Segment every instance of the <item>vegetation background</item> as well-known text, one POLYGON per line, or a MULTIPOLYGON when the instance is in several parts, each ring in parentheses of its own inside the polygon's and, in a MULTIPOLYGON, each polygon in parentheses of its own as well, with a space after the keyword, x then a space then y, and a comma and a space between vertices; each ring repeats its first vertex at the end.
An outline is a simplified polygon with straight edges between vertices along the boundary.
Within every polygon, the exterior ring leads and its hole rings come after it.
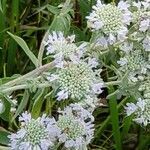
MULTIPOLYGON (((43 37, 47 30, 60 30, 67 34, 72 34, 72 33, 76 35, 76 41, 89 41, 91 33, 89 31, 86 27, 86 20, 85 18, 90 12, 93 4, 95 4, 96 0, 72 0, 73 4, 73 9, 67 7, 63 10, 59 11, 56 7, 65 1, 63 0, 0 0, 0 75, 1 79, 9 80, 9 76, 10 77, 15 74, 20 74, 22 75, 34 69, 34 66, 26 55, 13 39, 7 34, 7 31, 24 39, 28 45, 31 51, 37 56, 41 43, 43 37)), ((92 150, 96 149, 99 150, 101 149, 134 150, 138 148, 138 150, 149 150, 150 137, 146 130, 141 128, 137 125, 131 126, 131 118, 123 118, 123 104, 128 100, 124 99, 117 103, 110 102, 111 108, 111 114, 108 107, 103 106, 103 109, 99 109, 94 112, 96 117, 96 131, 95 137, 90 147, 92 150)), ((4 132, 4 128, 8 130, 9 123, 6 121, 0 119, 0 145, 4 145, 8 143, 6 136, 4 132)), ((113 2, 110 0, 105 0, 105 3, 113 2)), ((6 81, 0 80, 0 84, 6 81)), ((112 97, 112 101, 115 101, 115 97, 112 97)), ((104 105, 106 102, 104 94, 104 105)), ((116 3, 118 1, 112 1, 116 3)))

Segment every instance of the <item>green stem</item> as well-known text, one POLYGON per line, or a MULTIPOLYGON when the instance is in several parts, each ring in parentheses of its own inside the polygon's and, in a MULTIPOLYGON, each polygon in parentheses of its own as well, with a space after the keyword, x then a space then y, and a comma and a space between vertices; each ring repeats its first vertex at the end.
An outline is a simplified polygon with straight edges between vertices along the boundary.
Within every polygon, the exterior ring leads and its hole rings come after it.
POLYGON ((52 62, 47 64, 46 64, 38 68, 37 68, 34 70, 20 77, 18 77, 18 78, 8 82, 0 86, 0 88, 5 87, 11 87, 21 83, 22 82, 23 82, 28 78, 35 77, 46 71, 50 70, 49 69, 54 67, 54 63, 52 62))
MULTIPOLYGON (((23 84, 21 85, 17 85, 9 88, 3 89, 1 89, 1 93, 6 93, 16 91, 17 90, 28 89, 31 87, 27 84, 23 84)), ((45 82, 45 83, 38 84, 37 87, 38 88, 43 88, 51 86, 50 85, 50 83, 49 82, 45 82)))
POLYGON ((109 86, 110 85, 118 85, 123 81, 112 81, 110 82, 105 82, 105 85, 109 86))
POLYGON ((10 150, 10 148, 8 147, 0 146, 0 150, 10 150))

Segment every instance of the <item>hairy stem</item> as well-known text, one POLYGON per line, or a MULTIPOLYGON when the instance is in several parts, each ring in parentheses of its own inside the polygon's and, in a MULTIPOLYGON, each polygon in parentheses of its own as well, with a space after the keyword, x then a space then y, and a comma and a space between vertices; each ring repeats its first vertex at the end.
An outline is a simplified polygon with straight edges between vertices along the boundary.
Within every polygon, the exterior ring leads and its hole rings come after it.
POLYGON ((52 62, 50 63, 49 63, 37 68, 34 70, 20 77, 18 77, 18 78, 8 82, 0 86, 0 88, 3 87, 11 87, 21 83, 22 82, 23 82, 27 79, 33 77, 31 78, 38 76, 42 73, 49 70, 49 69, 54 67, 54 63, 52 62))

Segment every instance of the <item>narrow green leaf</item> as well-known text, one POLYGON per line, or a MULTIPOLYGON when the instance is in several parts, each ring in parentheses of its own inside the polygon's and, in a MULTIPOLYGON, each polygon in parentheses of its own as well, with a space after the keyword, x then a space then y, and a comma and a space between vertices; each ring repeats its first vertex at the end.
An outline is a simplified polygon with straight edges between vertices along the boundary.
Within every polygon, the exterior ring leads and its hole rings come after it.
MULTIPOLYGON (((119 127, 119 116, 117 106, 117 100, 116 95, 112 95, 109 99, 110 112, 110 116, 112 125, 113 133, 114 138, 116 147, 115 148, 116 150, 120 150, 122 149, 121 138, 119 127)), ((109 93, 113 93, 114 92, 114 88, 112 87, 110 87, 109 92, 109 93)))
POLYGON ((16 112, 11 121, 12 122, 23 110, 26 106, 28 102, 29 98, 29 92, 26 90, 24 93, 23 97, 19 105, 17 110, 16 111, 16 112))
POLYGON ((3 103, 5 107, 5 109, 3 113, 1 115, 0 113, 0 118, 1 118, 6 121, 9 121, 10 108, 11 106, 10 102, 5 98, 3 98, 3 103))
POLYGON ((8 145, 9 141, 8 137, 9 133, 4 130, 5 131, 0 131, 0 144, 4 145, 8 145))
POLYGON ((23 39, 17 36, 12 34, 13 33, 7 32, 20 46, 24 51, 33 63, 37 68, 38 64, 38 60, 33 53, 32 53, 27 45, 23 39))
POLYGON ((121 137, 122 135, 122 139, 125 138, 125 137, 128 133, 131 125, 132 123, 132 116, 128 116, 130 117, 126 117, 123 122, 123 127, 121 137))
POLYGON ((38 89, 38 90, 34 97, 33 96, 34 103, 32 109, 32 117, 36 118, 37 117, 39 116, 41 111, 42 105, 44 101, 44 95, 43 97, 44 89, 40 90, 42 89, 38 89))

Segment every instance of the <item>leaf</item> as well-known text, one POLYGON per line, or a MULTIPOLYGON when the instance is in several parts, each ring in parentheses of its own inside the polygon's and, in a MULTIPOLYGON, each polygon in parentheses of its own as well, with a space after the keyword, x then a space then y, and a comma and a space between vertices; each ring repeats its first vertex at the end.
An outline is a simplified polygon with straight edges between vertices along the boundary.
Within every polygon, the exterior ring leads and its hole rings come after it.
POLYGON ((7 131, 3 130, 4 131, 0 131, 0 144, 4 145, 8 145, 9 144, 9 140, 8 137, 9 133, 7 131))
POLYGON ((57 14, 54 18, 54 19, 50 27, 50 30, 53 31, 61 31, 65 33, 67 33, 70 28, 70 22, 66 17, 62 16, 57 16, 57 14))
POLYGON ((19 105, 17 110, 16 111, 16 112, 11 121, 12 122, 23 110, 26 106, 28 102, 29 98, 29 92, 26 90, 24 93, 23 97, 19 105))
POLYGON ((24 40, 21 38, 17 36, 12 34, 13 33, 7 32, 20 46, 24 51, 26 54, 37 68, 38 64, 38 60, 35 56, 31 51, 24 40))
POLYGON ((1 118, 6 121, 9 121, 9 117, 11 105, 9 101, 5 98, 3 98, 3 103, 5 107, 5 109, 3 113, 1 115, 0 113, 0 118, 1 118))
POLYGON ((48 11, 49 11, 54 14, 57 15, 61 12, 60 11, 58 8, 51 5, 48 5, 47 7, 48 11))
POLYGON ((41 111, 42 105, 44 101, 43 98, 44 100, 43 92, 44 94, 44 89, 40 90, 42 89, 38 89, 38 90, 34 97, 33 96, 34 103, 32 109, 32 117, 35 118, 39 116, 41 111))
MULTIPOLYGON (((113 96, 109 97, 110 115, 112 126, 112 130, 115 142, 115 149, 117 150, 121 150, 122 148, 121 138, 119 126, 119 116, 117 106, 117 101, 116 101, 117 99, 115 95, 111 95, 113 96)), ((114 91, 114 90, 113 86, 110 86, 109 93, 113 93, 114 91)))

